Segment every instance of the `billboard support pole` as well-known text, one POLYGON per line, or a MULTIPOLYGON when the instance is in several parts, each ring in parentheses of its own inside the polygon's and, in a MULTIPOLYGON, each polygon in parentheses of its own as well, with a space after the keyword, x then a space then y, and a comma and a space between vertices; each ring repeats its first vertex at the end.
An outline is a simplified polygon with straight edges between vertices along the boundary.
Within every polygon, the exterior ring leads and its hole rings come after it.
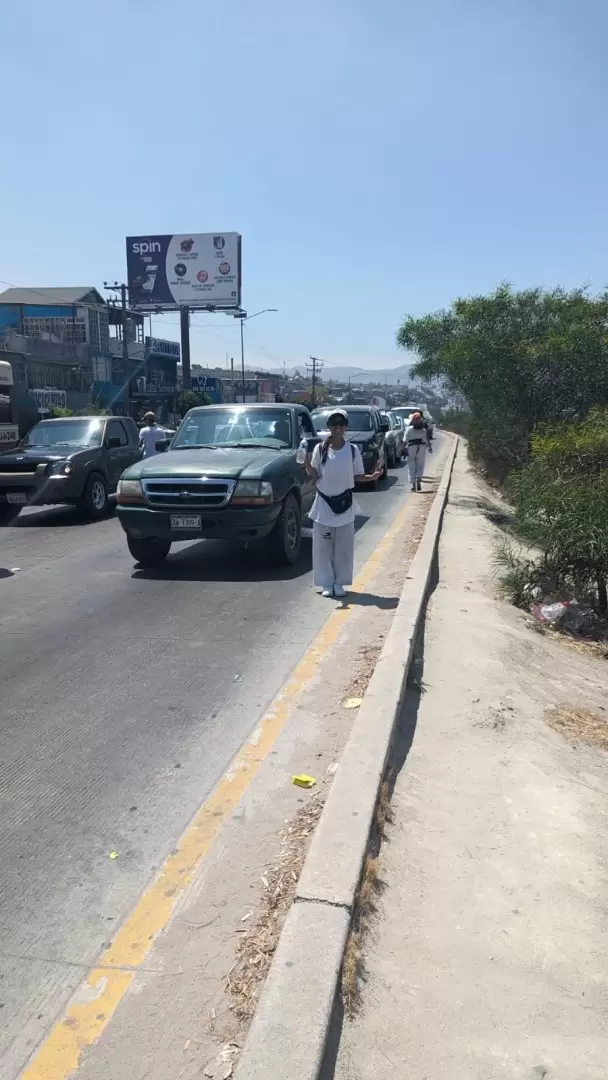
POLYGON ((190 348, 190 310, 188 306, 182 306, 180 309, 180 325, 183 391, 191 390, 191 371, 190 348))
POLYGON ((240 335, 241 357, 241 378, 242 402, 245 403, 246 397, 245 368, 244 337, 244 330, 243 328, 244 318, 241 317, 240 322, 240 335))

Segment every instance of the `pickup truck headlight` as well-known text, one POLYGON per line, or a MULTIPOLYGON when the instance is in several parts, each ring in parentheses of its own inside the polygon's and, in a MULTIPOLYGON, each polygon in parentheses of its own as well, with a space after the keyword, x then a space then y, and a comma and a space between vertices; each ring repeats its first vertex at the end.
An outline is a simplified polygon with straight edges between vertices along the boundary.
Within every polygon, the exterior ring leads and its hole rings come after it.
POLYGON ((232 504, 243 505, 266 505, 274 502, 274 496, 272 485, 268 482, 241 480, 236 484, 231 501, 232 504))
POLYGON ((144 499, 142 487, 140 481, 135 479, 121 479, 118 484, 117 493, 117 503, 121 505, 139 503, 143 503, 144 499))
POLYGON ((60 461, 52 463, 50 470, 50 475, 56 477, 67 477, 73 474, 73 468, 69 461, 60 461))

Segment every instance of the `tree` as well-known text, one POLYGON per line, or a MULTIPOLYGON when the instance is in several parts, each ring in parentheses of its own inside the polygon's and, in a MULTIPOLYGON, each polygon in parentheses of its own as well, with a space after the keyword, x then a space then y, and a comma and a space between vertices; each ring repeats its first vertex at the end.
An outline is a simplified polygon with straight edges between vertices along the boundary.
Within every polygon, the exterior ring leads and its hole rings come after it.
POLYGON ((537 423, 585 416, 594 405, 608 405, 608 291, 591 298, 583 288, 567 292, 560 288, 516 291, 504 283, 493 294, 455 300, 450 309, 419 317, 407 316, 396 334, 399 347, 416 351, 419 358, 411 373, 422 378, 444 378, 451 389, 465 395, 471 410, 470 451, 501 479, 512 469, 522 467, 527 457, 531 435, 537 423))
POLYGON ((184 415, 191 409, 196 407, 210 405, 212 400, 209 395, 201 391, 185 390, 179 395, 177 401, 179 411, 184 415))

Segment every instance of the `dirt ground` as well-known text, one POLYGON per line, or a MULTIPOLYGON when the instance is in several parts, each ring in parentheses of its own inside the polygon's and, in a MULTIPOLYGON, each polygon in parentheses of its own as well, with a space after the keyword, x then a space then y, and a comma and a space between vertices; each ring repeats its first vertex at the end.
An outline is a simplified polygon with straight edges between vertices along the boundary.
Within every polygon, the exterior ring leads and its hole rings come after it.
POLYGON ((498 598, 491 553, 499 531, 484 512, 490 494, 472 473, 461 450, 457 459, 440 545, 437 585, 429 604, 419 673, 406 701, 395 756, 396 779, 392 802, 393 816, 377 863, 380 886, 376 916, 365 942, 361 1008, 354 1020, 344 1019, 337 1056, 326 1072, 340 1080, 376 1080, 381 1076, 406 1080, 606 1080, 608 1074, 607 800, 608 663, 531 628, 529 618, 498 598))

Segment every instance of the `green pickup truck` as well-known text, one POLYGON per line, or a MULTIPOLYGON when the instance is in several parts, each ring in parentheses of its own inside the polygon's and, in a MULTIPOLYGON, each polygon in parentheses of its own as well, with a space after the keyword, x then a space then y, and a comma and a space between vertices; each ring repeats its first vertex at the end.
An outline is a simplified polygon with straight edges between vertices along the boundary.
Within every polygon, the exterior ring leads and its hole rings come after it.
POLYGON ((131 553, 140 566, 151 567, 165 560, 173 542, 206 539, 237 539, 246 542, 265 538, 274 559, 281 564, 293 564, 299 556, 302 520, 311 508, 315 492, 314 484, 297 458, 301 440, 307 438, 310 449, 318 440, 308 409, 294 404, 249 404, 199 407, 188 411, 167 451, 165 443, 157 443, 157 454, 127 468, 120 481, 117 494, 117 513, 131 553))

